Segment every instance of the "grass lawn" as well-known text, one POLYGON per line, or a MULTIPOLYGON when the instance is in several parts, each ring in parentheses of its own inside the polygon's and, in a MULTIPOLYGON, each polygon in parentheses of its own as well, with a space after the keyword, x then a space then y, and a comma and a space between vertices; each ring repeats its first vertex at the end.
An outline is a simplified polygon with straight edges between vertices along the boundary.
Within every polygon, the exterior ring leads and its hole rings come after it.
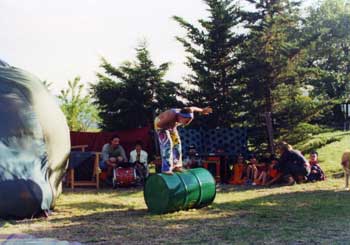
POLYGON ((212 205, 198 210, 182 211, 164 215, 148 215, 141 188, 111 190, 103 189, 99 191, 88 189, 65 190, 58 201, 55 211, 48 219, 39 219, 15 221, 0 221, 0 234, 25 233, 40 237, 49 237, 64 240, 95 244, 156 244, 160 243, 179 244, 196 244, 200 243, 221 244, 350 244, 350 192, 343 191, 344 180, 339 178, 341 171, 340 162, 341 154, 347 147, 350 141, 350 135, 342 132, 335 132, 321 137, 337 137, 337 140, 318 149, 321 165, 326 171, 328 179, 324 182, 310 183, 286 187, 263 188, 259 187, 239 187, 226 185, 218 186, 216 199, 212 205))

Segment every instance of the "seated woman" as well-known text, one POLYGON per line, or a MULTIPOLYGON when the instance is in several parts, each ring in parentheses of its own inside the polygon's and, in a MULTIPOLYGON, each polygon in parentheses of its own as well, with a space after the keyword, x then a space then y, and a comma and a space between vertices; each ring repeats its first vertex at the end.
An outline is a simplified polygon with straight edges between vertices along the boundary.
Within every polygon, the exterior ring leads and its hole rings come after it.
POLYGON ((318 162, 318 153, 315 151, 310 153, 309 164, 310 162, 311 170, 310 174, 308 177, 308 181, 310 181, 312 182, 325 180, 325 175, 318 162))
POLYGON ((244 175, 246 168, 246 164, 243 155, 238 155, 236 160, 232 168, 232 175, 230 181, 229 179, 229 184, 238 185, 244 184, 245 180, 245 176, 244 175))
POLYGON ((284 142, 280 142, 277 146, 277 150, 280 154, 280 159, 277 168, 281 173, 274 179, 269 182, 270 185, 281 179, 282 177, 286 184, 291 185, 295 183, 295 182, 300 183, 306 182, 308 176, 311 170, 309 162, 305 158, 300 152, 293 149, 288 143, 284 142))

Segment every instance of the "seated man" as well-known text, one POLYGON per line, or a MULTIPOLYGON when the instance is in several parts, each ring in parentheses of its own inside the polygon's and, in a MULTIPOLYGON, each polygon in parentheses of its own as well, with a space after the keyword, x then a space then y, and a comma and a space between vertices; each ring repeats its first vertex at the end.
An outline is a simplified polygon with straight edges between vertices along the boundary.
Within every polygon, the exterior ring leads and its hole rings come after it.
POLYGON ((103 170, 107 170, 107 178, 112 177, 113 169, 117 167, 122 165, 127 162, 127 159, 124 148, 120 145, 120 140, 119 136, 116 135, 111 137, 109 143, 107 143, 103 146, 102 151, 102 159, 100 163, 100 169, 103 170))
POLYGON ((196 168, 200 166, 201 164, 201 160, 198 153, 197 152, 195 145, 190 145, 188 150, 188 154, 183 163, 184 167, 188 169, 191 168, 196 168))
POLYGON ((135 149, 134 150, 130 152, 130 163, 133 163, 138 174, 141 178, 142 181, 147 178, 149 174, 148 157, 148 153, 142 149, 143 144, 141 141, 137 141, 135 145, 135 149))

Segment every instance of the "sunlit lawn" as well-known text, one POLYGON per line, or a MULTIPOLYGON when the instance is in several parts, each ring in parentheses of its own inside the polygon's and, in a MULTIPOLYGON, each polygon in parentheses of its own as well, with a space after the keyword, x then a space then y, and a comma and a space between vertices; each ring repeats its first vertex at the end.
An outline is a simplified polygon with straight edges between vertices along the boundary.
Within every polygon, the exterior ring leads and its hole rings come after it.
POLYGON ((65 190, 59 200, 55 212, 47 219, 40 219, 16 221, 0 221, 0 234, 24 233, 42 237, 49 237, 64 240, 86 243, 113 244, 155 244, 159 243, 184 244, 208 243, 215 244, 349 244, 350 238, 350 192, 343 191, 343 178, 333 178, 333 174, 341 173, 339 162, 341 153, 350 142, 350 135, 342 135, 342 139, 318 150, 322 163, 328 174, 328 181, 298 185, 287 187, 275 187, 271 188, 218 186, 218 194, 213 204, 208 207, 198 210, 182 211, 164 215, 150 215, 147 211, 143 198, 142 189, 138 188, 129 189, 125 188, 116 190, 104 189, 97 191, 90 189, 65 190))

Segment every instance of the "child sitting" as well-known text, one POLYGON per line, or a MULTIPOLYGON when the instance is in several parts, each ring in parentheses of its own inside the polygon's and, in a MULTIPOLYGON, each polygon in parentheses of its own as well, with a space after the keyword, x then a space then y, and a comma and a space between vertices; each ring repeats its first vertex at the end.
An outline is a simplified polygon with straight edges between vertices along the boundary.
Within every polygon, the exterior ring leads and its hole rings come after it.
POLYGON ((308 181, 314 182, 317 181, 325 180, 325 175, 318 162, 318 154, 315 150, 314 152, 310 153, 310 157, 309 162, 311 167, 311 171, 308 177, 308 181))
POLYGON ((262 180, 266 177, 266 163, 264 162, 259 163, 255 155, 251 155, 250 160, 247 167, 247 184, 257 185, 261 184, 262 180))
POLYGON ((255 178, 257 178, 257 168, 256 166, 257 160, 255 155, 251 155, 249 159, 249 161, 246 170, 246 177, 247 175, 246 184, 248 184, 249 185, 254 183, 255 178))
POLYGON ((238 185, 240 185, 244 183, 245 179, 244 180, 245 164, 246 166, 243 155, 238 155, 237 159, 234 164, 232 168, 232 176, 230 180, 229 179, 229 184, 238 185))
POLYGON ((272 156, 271 159, 271 161, 268 167, 267 175, 267 179, 268 181, 264 184, 268 186, 276 182, 277 182, 278 177, 281 175, 277 168, 278 160, 277 158, 272 156))
POLYGON ((255 186, 256 185, 265 185, 267 181, 268 174, 268 170, 267 163, 268 160, 265 158, 266 159, 261 159, 261 161, 256 163, 257 173, 257 178, 254 179, 255 186))

